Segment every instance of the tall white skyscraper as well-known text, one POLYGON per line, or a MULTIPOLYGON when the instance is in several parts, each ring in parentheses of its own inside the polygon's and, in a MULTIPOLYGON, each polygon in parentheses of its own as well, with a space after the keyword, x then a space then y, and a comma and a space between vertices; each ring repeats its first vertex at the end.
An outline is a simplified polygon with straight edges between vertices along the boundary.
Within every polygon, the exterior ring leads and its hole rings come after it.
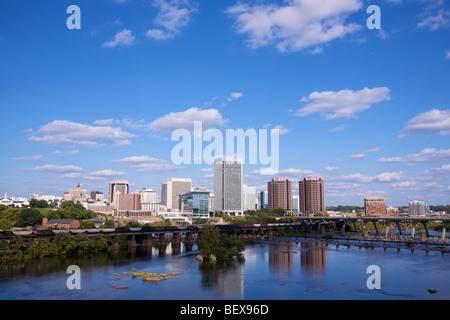
POLYGON ((256 187, 251 187, 244 184, 243 187, 244 206, 244 210, 255 210, 257 205, 257 198, 256 191, 256 187))
POLYGON ((161 204, 165 206, 168 209, 177 211, 180 210, 180 195, 183 195, 191 191, 192 185, 191 179, 179 178, 172 178, 162 185, 161 204))
POLYGON ((243 186, 243 160, 238 158, 230 158, 222 157, 215 160, 214 165, 214 212, 223 212, 243 214, 244 207, 243 186))

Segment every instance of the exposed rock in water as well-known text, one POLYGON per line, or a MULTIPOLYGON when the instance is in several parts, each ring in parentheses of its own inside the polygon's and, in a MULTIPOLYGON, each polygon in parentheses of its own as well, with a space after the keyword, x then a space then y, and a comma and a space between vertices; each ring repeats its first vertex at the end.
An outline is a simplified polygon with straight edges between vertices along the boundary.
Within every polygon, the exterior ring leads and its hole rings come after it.
POLYGON ((113 288, 118 289, 127 289, 127 286, 113 286, 113 288))
POLYGON ((145 281, 154 282, 158 282, 162 281, 162 279, 157 277, 142 277, 142 280, 145 281))
POLYGON ((436 293, 439 291, 437 289, 431 288, 427 290, 429 291, 427 292, 432 293, 436 293))

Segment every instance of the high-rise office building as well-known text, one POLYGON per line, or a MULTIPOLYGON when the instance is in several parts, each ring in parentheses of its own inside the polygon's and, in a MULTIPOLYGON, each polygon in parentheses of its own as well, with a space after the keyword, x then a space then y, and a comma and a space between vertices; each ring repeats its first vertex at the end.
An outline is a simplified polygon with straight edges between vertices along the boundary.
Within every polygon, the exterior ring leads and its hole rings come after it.
POLYGON ((319 212, 326 213, 325 198, 325 181, 321 177, 317 176, 309 176, 305 177, 299 181, 299 210, 302 214, 309 215, 319 212))
POLYGON ((292 210, 295 211, 299 211, 299 196, 292 196, 292 210))
POLYGON ((152 189, 148 189, 144 188, 138 193, 141 194, 141 203, 156 203, 157 201, 156 195, 156 191, 152 189))
POLYGON ((268 207, 268 191, 261 191, 258 196, 258 199, 259 209, 267 209, 268 207))
POLYGON ((141 196, 139 193, 125 194, 124 194, 120 192, 116 192, 114 196, 114 204, 113 202, 114 208, 118 211, 137 210, 141 210, 141 196))
POLYGON ((223 212, 243 214, 243 163, 242 159, 221 157, 215 160, 214 165, 214 212, 223 212))
POLYGON ((386 216, 386 214, 385 197, 379 196, 374 196, 370 197, 365 197, 364 200, 364 216, 373 217, 386 216))
POLYGON ((114 201, 114 195, 116 192, 120 192, 122 194, 129 194, 129 182, 125 180, 114 180, 116 181, 112 181, 109 183, 108 196, 108 200, 111 205, 114 201))
POLYGON ((181 209, 180 204, 180 196, 185 194, 191 191, 191 186, 192 184, 191 179, 179 178, 172 178, 162 185, 161 194, 161 200, 162 205, 166 206, 166 208, 173 211, 177 211, 181 209))
POLYGON ((417 200, 409 202, 409 215, 410 217, 414 217, 425 216, 425 203, 424 201, 420 201, 417 200))
POLYGON ((244 206, 244 210, 255 210, 257 205, 256 187, 251 187, 244 184, 243 187, 244 206))
POLYGON ((292 183, 289 178, 283 177, 277 177, 271 179, 268 183, 268 209, 283 209, 287 211, 292 211, 292 183))

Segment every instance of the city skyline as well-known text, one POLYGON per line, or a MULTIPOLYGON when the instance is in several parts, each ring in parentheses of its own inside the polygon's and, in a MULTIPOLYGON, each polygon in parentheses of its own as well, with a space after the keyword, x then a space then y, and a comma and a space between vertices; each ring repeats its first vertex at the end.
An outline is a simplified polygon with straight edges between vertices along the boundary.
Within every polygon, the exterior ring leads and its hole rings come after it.
POLYGON ((151 188, 161 195, 161 185, 171 178, 191 178, 192 186, 203 185, 214 191, 213 165, 176 165, 171 160, 171 150, 177 143, 170 140, 172 131, 181 128, 192 129, 194 119, 202 121, 205 129, 280 129, 280 170, 273 176, 260 175, 263 165, 243 164, 243 182, 258 192, 267 190, 267 183, 272 177, 287 176, 292 182, 292 195, 298 195, 298 181, 305 176, 321 176, 326 182, 326 205, 364 205, 364 197, 385 196, 387 206, 407 206, 410 201, 420 200, 429 205, 447 204, 450 193, 450 147, 448 141, 450 130, 450 45, 448 41, 450 22, 449 4, 441 1, 402 1, 380 0, 382 30, 371 30, 366 27, 368 0, 329 1, 329 10, 318 17, 313 16, 314 3, 307 7, 303 0, 262 2, 167 0, 145 2, 136 0, 122 1, 105 0, 97 3, 79 1, 82 17, 81 30, 68 30, 66 24, 68 3, 28 3, 25 11, 20 3, 8 1, 0 3, 0 65, 4 71, 1 79, 0 104, 5 122, 0 131, 5 138, 0 165, 0 194, 31 198, 34 193, 60 195, 79 183, 82 188, 108 194, 108 182, 115 180, 129 180, 131 191, 151 188), (323 26, 328 22, 344 31, 340 34, 314 34, 313 25, 323 26), (288 10, 297 19, 281 22, 275 18, 288 10), (299 9, 306 18, 300 20, 299 9), (292 28, 303 32, 286 32, 292 28))

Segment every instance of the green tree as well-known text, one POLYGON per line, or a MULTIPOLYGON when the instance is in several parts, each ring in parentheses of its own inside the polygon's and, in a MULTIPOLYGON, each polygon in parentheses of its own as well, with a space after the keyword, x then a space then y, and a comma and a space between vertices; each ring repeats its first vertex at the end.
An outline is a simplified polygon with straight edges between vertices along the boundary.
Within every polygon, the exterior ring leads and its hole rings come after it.
POLYGON ((4 231, 8 231, 11 230, 13 224, 12 223, 12 222, 6 219, 0 219, 0 230, 4 231))
POLYGON ((109 219, 105 221, 104 224, 104 228, 113 228, 114 226, 114 221, 109 219))
POLYGON ((47 201, 43 200, 31 199, 29 203, 29 207, 32 208, 47 208, 48 206, 48 205, 47 201))
POLYGON ((40 224, 42 222, 42 218, 43 218, 39 210, 35 209, 27 209, 29 208, 21 210, 20 214, 15 225, 18 227, 32 226, 36 224, 40 224))
POLYGON ((217 249, 220 243, 220 236, 219 229, 211 225, 205 225, 202 229, 201 228, 200 237, 198 245, 199 245, 199 249, 203 255, 208 256, 213 254, 214 256, 217 252, 217 249))

